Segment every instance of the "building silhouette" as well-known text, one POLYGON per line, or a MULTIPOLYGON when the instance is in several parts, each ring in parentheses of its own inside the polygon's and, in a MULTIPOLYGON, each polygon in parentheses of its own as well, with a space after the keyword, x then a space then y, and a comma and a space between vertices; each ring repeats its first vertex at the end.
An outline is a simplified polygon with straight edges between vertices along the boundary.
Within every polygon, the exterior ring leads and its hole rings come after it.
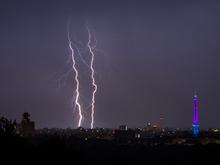
POLYGON ((128 129, 126 125, 120 125, 119 128, 119 130, 123 131, 127 131, 127 129, 128 129))
POLYGON ((25 136, 32 136, 35 132, 35 122, 31 121, 30 118, 30 114, 26 112, 24 114, 23 112, 22 119, 22 120, 18 127, 18 131, 20 135, 25 136))

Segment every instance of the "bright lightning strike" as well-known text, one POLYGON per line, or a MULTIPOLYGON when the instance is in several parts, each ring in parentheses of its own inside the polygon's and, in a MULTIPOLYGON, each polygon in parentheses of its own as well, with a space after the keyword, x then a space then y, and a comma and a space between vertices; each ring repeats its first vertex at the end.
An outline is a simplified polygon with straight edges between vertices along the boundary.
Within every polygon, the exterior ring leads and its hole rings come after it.
POLYGON ((87 46, 91 55, 90 67, 91 71, 91 76, 93 88, 94 88, 92 94, 91 112, 91 129, 95 128, 94 127, 94 117, 95 109, 94 111, 95 105, 95 95, 97 91, 97 86, 94 75, 95 74, 94 67, 94 56, 95 56, 93 51, 93 47, 91 45, 91 33, 89 28, 87 26, 88 36, 89 34, 88 39, 88 41, 87 46))
POLYGON ((67 31, 68 32, 68 36, 69 48, 71 50, 72 66, 73 69, 75 73, 75 78, 74 76, 76 84, 76 88, 74 92, 75 94, 76 92, 76 96, 74 101, 75 103, 75 107, 79 108, 78 109, 79 119, 78 123, 78 127, 81 127, 82 119, 83 118, 82 113, 81 104, 80 106, 79 99, 80 95, 79 90, 79 86, 78 71, 76 67, 76 62, 74 54, 75 56, 75 52, 72 46, 72 43, 69 32, 69 25, 67 31))

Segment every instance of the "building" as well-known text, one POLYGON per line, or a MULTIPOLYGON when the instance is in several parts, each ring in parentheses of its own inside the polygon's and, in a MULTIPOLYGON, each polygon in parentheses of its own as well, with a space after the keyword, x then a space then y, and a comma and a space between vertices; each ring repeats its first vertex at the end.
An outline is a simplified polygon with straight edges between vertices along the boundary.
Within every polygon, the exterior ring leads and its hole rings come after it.
POLYGON ((119 130, 123 131, 127 131, 127 126, 125 125, 120 125, 119 128, 119 130))
POLYGON ((194 100, 194 111, 193 126, 193 133, 194 137, 197 137, 199 133, 199 126, 198 111, 198 98, 196 94, 194 96, 193 102, 194 100))
POLYGON ((162 129, 164 125, 163 126, 164 122, 164 118, 163 114, 160 114, 159 127, 161 129, 162 131, 162 129))
POLYGON ((35 122, 31 121, 30 118, 30 114, 26 112, 24 114, 23 112, 22 119, 22 120, 18 127, 18 131, 20 135, 27 137, 28 136, 32 136, 35 132, 35 122))

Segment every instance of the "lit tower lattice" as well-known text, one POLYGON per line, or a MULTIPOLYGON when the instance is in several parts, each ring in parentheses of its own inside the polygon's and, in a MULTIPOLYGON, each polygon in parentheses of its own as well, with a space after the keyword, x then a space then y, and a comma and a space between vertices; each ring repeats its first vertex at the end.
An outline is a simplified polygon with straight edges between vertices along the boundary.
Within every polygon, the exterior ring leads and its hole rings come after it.
POLYGON ((196 138, 198 136, 199 132, 199 126, 198 111, 198 98, 196 94, 194 96, 194 100, 193 98, 194 102, 194 112, 193 127, 193 134, 196 138))

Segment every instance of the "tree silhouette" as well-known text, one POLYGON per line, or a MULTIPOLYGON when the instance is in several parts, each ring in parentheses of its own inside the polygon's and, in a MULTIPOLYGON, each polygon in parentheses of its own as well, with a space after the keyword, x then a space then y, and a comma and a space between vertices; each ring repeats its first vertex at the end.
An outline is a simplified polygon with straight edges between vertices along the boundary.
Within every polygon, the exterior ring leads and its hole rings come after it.
POLYGON ((16 134, 16 130, 17 124, 15 120, 13 120, 15 121, 9 120, 6 118, 5 117, 1 117, 0 120, 0 135, 3 136, 12 136, 16 134))

